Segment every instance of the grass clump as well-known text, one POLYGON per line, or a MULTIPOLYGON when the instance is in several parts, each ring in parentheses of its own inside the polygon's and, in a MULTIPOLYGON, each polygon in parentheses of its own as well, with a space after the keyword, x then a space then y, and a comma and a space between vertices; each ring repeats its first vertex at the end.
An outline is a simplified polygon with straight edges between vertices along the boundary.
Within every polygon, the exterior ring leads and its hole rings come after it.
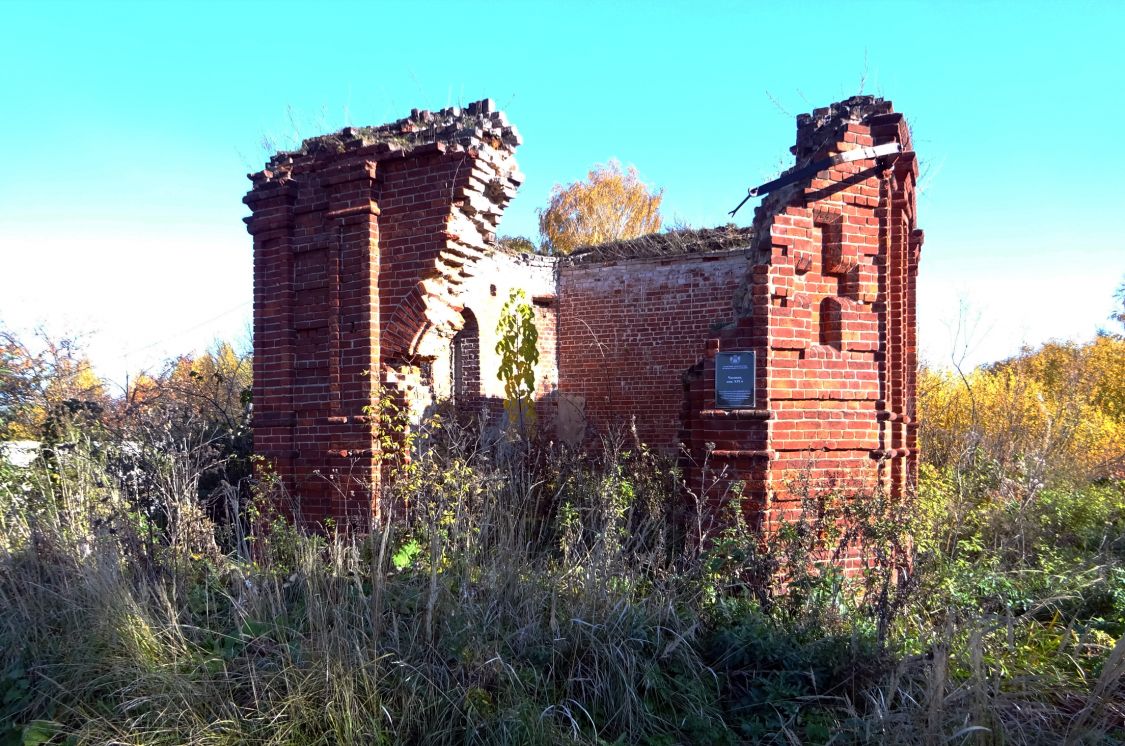
POLYGON ((414 456, 383 495, 383 521, 364 532, 308 532, 283 521, 276 509, 287 500, 264 479, 231 510, 216 511, 225 454, 208 439, 116 440, 78 420, 28 469, 0 469, 0 743, 260 744, 415 743, 601 744, 872 743, 1116 743, 1125 737, 1125 489, 1114 479, 1056 483, 1030 493, 1012 493, 986 449, 956 463, 926 465, 918 499, 905 508, 877 495, 807 494, 820 508, 763 542, 741 521, 737 495, 724 496, 732 512, 718 535, 692 537, 676 469, 630 437, 607 439, 597 455, 486 438, 478 431, 447 425, 414 435, 414 456), (873 571, 851 579, 809 557, 828 556, 843 541, 873 560, 908 553, 893 572, 873 571))

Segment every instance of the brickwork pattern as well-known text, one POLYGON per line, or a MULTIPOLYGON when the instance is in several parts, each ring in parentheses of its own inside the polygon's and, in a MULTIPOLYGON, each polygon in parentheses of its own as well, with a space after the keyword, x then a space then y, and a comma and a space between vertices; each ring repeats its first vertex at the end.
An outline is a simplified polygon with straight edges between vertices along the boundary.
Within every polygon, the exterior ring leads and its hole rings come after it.
POLYGON ((682 374, 698 360, 701 342, 711 334, 714 323, 733 319, 732 297, 746 267, 746 248, 698 255, 595 262, 561 266, 559 280, 559 391, 582 407, 588 439, 616 428, 628 427, 635 417, 638 434, 645 443, 676 453, 679 446, 683 400, 682 374))
POLYGON ((502 418, 503 385, 497 378, 496 330, 501 310, 516 289, 533 303, 541 357, 536 371, 540 433, 581 444, 634 421, 641 440, 670 452, 680 451, 691 492, 717 503, 737 485, 747 499, 751 522, 768 532, 800 509, 790 481, 798 476, 818 488, 887 489, 893 497, 908 494, 917 480, 915 285, 923 236, 915 224, 916 161, 905 120, 880 98, 856 97, 798 117, 795 169, 836 153, 891 142, 901 145, 900 154, 836 165, 768 194, 755 213, 753 229, 679 232, 586 248, 565 259, 506 254, 496 246, 493 233, 522 178, 513 157, 520 136, 490 101, 412 116, 378 128, 353 128, 305 142, 300 150, 273 157, 246 196, 255 255, 254 445, 281 478, 297 515, 310 524, 329 518, 363 525, 379 512, 380 465, 372 409, 388 395, 418 421, 448 398, 460 414, 502 418), (754 351, 756 398, 739 410, 715 406, 714 361, 717 351, 754 351))
POLYGON ((383 391, 420 416, 433 401, 433 367, 442 354, 448 368, 450 342, 464 324, 463 288, 474 275, 474 264, 489 257, 493 229, 522 179, 513 157, 520 136, 489 100, 434 113, 415 110, 410 117, 376 128, 352 128, 306 141, 298 151, 275 155, 263 171, 250 176, 254 187, 244 200, 252 212, 246 223, 255 243, 255 344, 254 433, 256 450, 268 461, 291 496, 290 509, 304 522, 319 523, 328 518, 364 525, 378 509, 379 462, 372 414, 383 391))
POLYGON ((904 119, 881 99, 858 97, 799 118, 795 168, 836 153, 896 141, 904 152, 881 160, 861 160, 839 164, 768 196, 756 212, 753 260, 737 298, 739 323, 708 342, 704 359, 689 374, 684 416, 685 466, 695 487, 717 502, 740 482, 755 518, 767 531, 800 513, 797 482, 814 490, 841 489, 852 492, 883 488, 894 498, 908 494, 916 483, 917 451, 915 408, 916 332, 916 280, 923 233, 915 228, 916 159, 904 119), (758 400, 753 410, 730 412, 714 408, 714 355, 718 350, 754 350, 757 355, 758 400), (723 479, 708 484, 703 464, 723 479))

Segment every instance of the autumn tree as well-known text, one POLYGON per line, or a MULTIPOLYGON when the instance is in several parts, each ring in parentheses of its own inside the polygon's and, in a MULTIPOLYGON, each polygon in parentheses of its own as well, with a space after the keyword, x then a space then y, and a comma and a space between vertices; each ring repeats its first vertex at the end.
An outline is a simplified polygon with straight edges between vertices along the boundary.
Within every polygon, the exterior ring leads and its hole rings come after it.
POLYGON ((612 159, 607 165, 598 164, 589 172, 586 180, 563 186, 555 185, 547 207, 539 211, 541 250, 553 254, 567 254, 579 247, 632 238, 659 231, 662 220, 659 209, 664 190, 651 191, 641 180, 633 166, 624 171, 618 161, 612 159))
POLYGON ((168 461, 190 465, 201 507, 223 526, 233 527, 240 518, 239 504, 249 498, 252 444, 249 419, 252 370, 250 356, 221 341, 200 355, 183 355, 168 362, 161 373, 136 375, 113 415, 112 426, 118 442, 134 444, 122 454, 120 470, 133 476, 129 489, 130 499, 149 515, 164 515, 170 508, 151 496, 174 493, 166 486, 168 461))
POLYGON ((104 408, 108 400, 102 383, 74 341, 69 339, 53 339, 41 331, 31 343, 25 343, 12 331, 0 330, 0 439, 40 439, 49 436, 57 427, 60 419, 80 411, 98 413, 104 408))
POLYGON ((1104 333, 1087 343, 1049 342, 1036 349, 1026 349, 1013 358, 960 375, 923 369, 919 380, 922 449, 928 461, 938 467, 953 467, 984 456, 1009 483, 1021 483, 1029 493, 1040 486, 1065 481, 1076 483, 1123 474, 1125 467, 1125 338, 1104 333))
POLYGON ((131 383, 124 404, 125 413, 135 413, 144 409, 160 411, 162 419, 172 418, 176 420, 185 418, 205 425, 204 429, 217 432, 238 429, 246 418, 251 382, 251 362, 248 356, 240 353, 229 343, 217 342, 210 351, 196 356, 183 355, 169 362, 162 373, 156 376, 141 374, 131 383))
POLYGON ((141 374, 133 380, 116 413, 115 424, 120 427, 123 437, 155 445, 160 449, 184 450, 207 448, 224 458, 248 459, 251 447, 249 423, 250 408, 251 362, 248 355, 239 353, 229 343, 219 342, 208 352, 194 356, 184 355, 170 361, 159 375, 141 374))

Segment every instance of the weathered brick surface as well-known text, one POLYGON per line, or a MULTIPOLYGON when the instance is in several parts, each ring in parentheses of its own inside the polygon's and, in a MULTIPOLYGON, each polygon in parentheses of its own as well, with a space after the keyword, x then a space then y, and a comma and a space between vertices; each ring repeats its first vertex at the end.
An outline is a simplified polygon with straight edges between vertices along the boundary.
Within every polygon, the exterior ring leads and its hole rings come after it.
POLYGON ((922 233, 915 228, 916 160, 904 120, 883 100, 859 97, 798 118, 797 167, 852 149, 892 142, 901 144, 902 154, 836 165, 767 196, 756 212, 752 263, 738 295, 739 323, 708 341, 705 358, 691 371, 684 419, 685 465, 696 488, 722 494, 738 482, 752 499, 754 518, 767 529, 799 512, 797 481, 816 491, 840 488, 855 492, 883 487, 894 497, 904 496, 915 484, 917 467, 915 398, 916 342, 915 292, 922 233), (714 354, 721 350, 754 350, 758 357, 756 411, 739 416, 714 410, 714 354), (725 473, 719 482, 707 482, 701 467, 705 461, 711 471, 725 473))
POLYGON ((561 266, 559 282, 559 391, 582 409, 587 437, 630 425, 634 417, 638 433, 644 442, 674 452, 678 449, 683 401, 683 373, 698 359, 701 345, 717 321, 733 319, 733 296, 745 270, 747 255, 745 248, 705 254, 592 262, 561 266))
POLYGON ((534 306, 541 358, 536 373, 542 433, 578 443, 634 421, 644 442, 682 455, 690 489, 705 504, 719 502, 736 484, 748 498, 752 522, 768 530, 800 508, 791 483, 797 476, 815 487, 884 488, 904 496, 917 478, 915 284, 923 233, 915 228, 916 162, 905 121, 880 99, 857 97, 798 118, 795 169, 843 151, 891 142, 902 145, 899 155, 835 165, 767 195, 755 215, 753 229, 677 232, 586 248, 564 259, 506 254, 494 244, 495 227, 522 178, 514 162, 519 136, 489 101, 434 113, 422 111, 384 127, 353 129, 307 141, 299 152, 278 155, 253 179, 248 225, 255 247, 255 445, 279 473, 302 517, 313 522, 329 517, 364 522, 377 510, 378 445, 369 413, 381 393, 393 397, 417 420, 446 398, 464 415, 502 416, 495 328, 512 290, 522 290, 534 306), (756 398, 735 411, 715 407, 714 354, 735 349, 756 353, 756 398))
MULTIPOLYGON (((465 324, 465 287, 480 282, 476 264, 495 264, 490 245, 495 225, 522 178, 513 159, 519 136, 489 100, 435 113, 415 110, 410 117, 379 128, 352 128, 306 141, 299 151, 276 155, 262 172, 251 175, 254 186, 245 199, 253 214, 246 220, 255 248, 255 351, 254 430, 256 451, 268 460, 289 493, 291 509, 309 523, 329 518, 365 523, 375 509, 380 477, 371 413, 383 390, 421 418, 441 393, 451 394, 451 341, 465 324)), ((516 284, 552 276, 549 267, 527 269, 516 284)), ((500 289, 479 302, 484 307, 503 301, 515 271, 500 289)), ((490 394, 486 375, 480 375, 480 395, 490 394)), ((489 308, 480 308, 474 316, 489 316, 489 308)))

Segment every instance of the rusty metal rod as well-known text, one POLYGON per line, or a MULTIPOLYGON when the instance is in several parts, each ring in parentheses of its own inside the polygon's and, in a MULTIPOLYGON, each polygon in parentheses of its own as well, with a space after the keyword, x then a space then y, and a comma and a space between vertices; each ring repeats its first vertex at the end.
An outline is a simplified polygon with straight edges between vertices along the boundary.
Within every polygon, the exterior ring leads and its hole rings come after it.
POLYGON ((817 161, 753 188, 749 189, 747 195, 729 214, 732 218, 737 212, 750 198, 766 194, 778 188, 795 182, 838 164, 858 160, 869 159, 901 152, 901 145, 896 142, 870 147, 860 148, 843 152, 837 155, 817 161))

